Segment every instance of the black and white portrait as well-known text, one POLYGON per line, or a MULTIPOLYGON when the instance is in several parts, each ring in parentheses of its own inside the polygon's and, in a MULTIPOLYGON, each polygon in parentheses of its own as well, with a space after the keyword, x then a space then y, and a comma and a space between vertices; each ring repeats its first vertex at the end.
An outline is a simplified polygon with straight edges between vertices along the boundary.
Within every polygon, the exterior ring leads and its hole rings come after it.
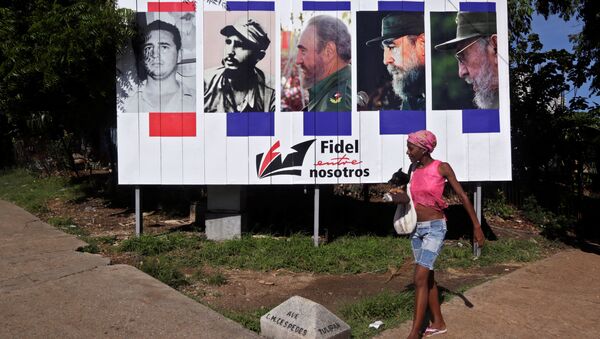
POLYGON ((276 93, 271 78, 274 73, 274 58, 271 40, 274 39, 272 31, 274 20, 273 14, 269 12, 207 12, 204 19, 205 30, 204 35, 205 46, 212 46, 204 49, 204 112, 209 113, 218 112, 222 113, 243 112, 274 112, 276 93))
POLYGON ((195 50, 195 14, 191 12, 154 12, 152 13, 138 13, 136 17, 137 33, 131 43, 120 56, 117 62, 117 107, 119 112, 196 112, 195 65, 196 61, 195 50))

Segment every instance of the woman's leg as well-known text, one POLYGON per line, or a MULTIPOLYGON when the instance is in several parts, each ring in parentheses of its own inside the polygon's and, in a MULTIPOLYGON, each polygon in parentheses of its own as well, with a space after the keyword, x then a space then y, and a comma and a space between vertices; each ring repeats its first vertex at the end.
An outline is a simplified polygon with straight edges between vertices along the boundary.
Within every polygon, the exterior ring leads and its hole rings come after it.
POLYGON ((439 299, 439 292, 436 281, 435 283, 434 271, 433 270, 429 272, 429 284, 428 303, 428 307, 431 313, 431 323, 430 327, 437 329, 445 329, 446 325, 442 315, 441 310, 439 299))
POLYGON ((420 338, 420 330, 424 320, 429 298, 429 288, 428 284, 429 276, 429 269, 418 264, 415 267, 414 279, 415 291, 415 305, 413 317, 413 323, 411 331, 408 338, 420 338))

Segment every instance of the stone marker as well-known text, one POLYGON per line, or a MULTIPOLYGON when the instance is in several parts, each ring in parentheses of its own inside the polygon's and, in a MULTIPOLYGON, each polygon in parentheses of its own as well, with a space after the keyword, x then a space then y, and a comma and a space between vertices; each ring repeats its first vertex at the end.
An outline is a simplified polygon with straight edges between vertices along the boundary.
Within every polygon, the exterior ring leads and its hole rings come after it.
POLYGON ((349 326, 339 318, 321 305, 310 300, 299 296, 293 296, 260 318, 261 329, 261 335, 267 338, 279 339, 280 338, 332 338, 339 339, 351 337, 351 330, 349 326))

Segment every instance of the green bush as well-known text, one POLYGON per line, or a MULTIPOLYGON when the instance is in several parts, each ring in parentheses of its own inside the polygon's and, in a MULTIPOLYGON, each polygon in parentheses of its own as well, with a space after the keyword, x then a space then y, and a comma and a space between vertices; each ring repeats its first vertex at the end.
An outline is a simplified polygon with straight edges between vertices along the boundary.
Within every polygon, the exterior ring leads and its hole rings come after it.
POLYGON ((530 196, 525 199, 523 207, 523 214, 527 219, 538 226, 543 230, 543 234, 547 236, 553 237, 562 235, 573 226, 573 220, 567 216, 556 214, 542 207, 534 196, 530 196))
POLYGON ((484 206, 484 212, 488 214, 497 216, 504 219, 508 219, 513 217, 516 211, 514 207, 507 202, 506 197, 503 191, 497 190, 495 194, 492 198, 486 200, 484 206))

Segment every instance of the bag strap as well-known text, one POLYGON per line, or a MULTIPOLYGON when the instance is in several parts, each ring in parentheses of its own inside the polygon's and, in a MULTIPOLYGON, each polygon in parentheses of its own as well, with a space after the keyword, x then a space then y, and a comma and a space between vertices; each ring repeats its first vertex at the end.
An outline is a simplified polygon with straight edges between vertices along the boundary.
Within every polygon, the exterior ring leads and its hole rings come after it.
POLYGON ((411 164, 409 167, 408 173, 409 179, 409 184, 412 177, 412 173, 416 164, 412 163, 411 164))

